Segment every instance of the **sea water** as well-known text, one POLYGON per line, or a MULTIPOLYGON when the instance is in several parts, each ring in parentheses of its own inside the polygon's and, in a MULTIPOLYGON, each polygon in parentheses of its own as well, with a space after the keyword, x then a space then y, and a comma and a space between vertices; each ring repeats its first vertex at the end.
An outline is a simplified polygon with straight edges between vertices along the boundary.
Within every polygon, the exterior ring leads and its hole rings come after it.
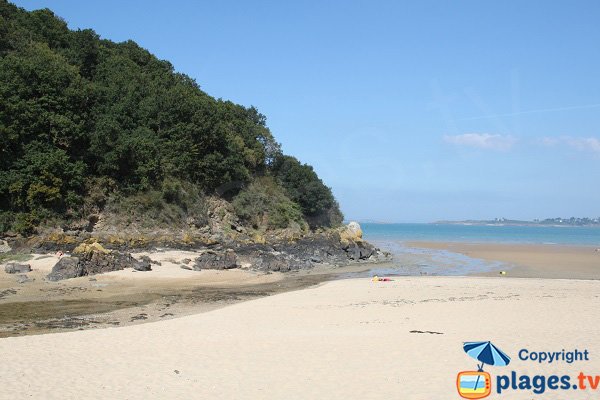
POLYGON ((594 226, 526 226, 492 225, 435 224, 418 224, 414 223, 390 224, 363 223, 361 226, 366 240, 415 241, 429 241, 483 243, 487 242, 500 243, 581 245, 600 246, 600 227, 594 226))
POLYGON ((442 224, 388 224, 362 223, 363 238, 385 251, 389 251, 395 257, 390 267, 371 269, 366 275, 464 275, 511 268, 511 265, 500 262, 482 260, 445 250, 427 249, 415 247, 407 244, 412 241, 425 241, 484 243, 539 244, 552 245, 579 245, 600 247, 600 227, 526 226, 442 224))

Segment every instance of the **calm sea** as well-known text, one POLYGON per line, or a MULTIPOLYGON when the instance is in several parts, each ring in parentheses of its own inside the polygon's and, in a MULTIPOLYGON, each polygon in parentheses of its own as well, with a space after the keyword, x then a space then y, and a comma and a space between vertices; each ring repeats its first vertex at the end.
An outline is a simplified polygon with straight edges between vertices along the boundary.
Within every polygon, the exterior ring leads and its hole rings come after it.
POLYGON ((510 243, 559 244, 600 246, 600 227, 565 227, 543 226, 500 226, 478 225, 428 224, 386 224, 365 223, 361 225, 366 240, 425 241, 489 242, 510 243))
POLYGON ((484 242, 560 245, 583 245, 600 247, 600 227, 562 227, 460 225, 442 224, 386 224, 364 223, 361 225, 365 239, 379 247, 392 253, 394 257, 392 264, 383 268, 376 268, 361 276, 384 275, 461 275, 511 268, 511 266, 503 263, 472 258, 465 255, 444 250, 434 250, 408 246, 407 241, 427 241, 484 242))

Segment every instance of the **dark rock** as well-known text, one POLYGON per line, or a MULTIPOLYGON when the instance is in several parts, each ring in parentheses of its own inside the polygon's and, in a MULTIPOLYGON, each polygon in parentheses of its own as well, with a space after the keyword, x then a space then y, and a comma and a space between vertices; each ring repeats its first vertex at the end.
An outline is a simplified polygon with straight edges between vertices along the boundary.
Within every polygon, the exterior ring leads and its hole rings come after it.
POLYGON ((347 254, 348 252, 348 257, 353 260, 356 261, 360 259, 360 248, 355 244, 357 243, 354 243, 346 249, 347 254))
POLYGON ((182 269, 189 270, 193 270, 192 268, 186 265, 180 265, 181 270, 182 269))
POLYGON ((47 276, 47 280, 54 281, 84 276, 99 274, 113 271, 122 270, 126 268, 134 268, 145 271, 149 264, 143 266, 128 253, 119 253, 114 251, 107 253, 99 251, 93 251, 78 255, 80 257, 62 257, 59 261, 53 268, 51 273, 47 276))
POLYGON ((148 315, 146 313, 142 313, 131 317, 130 321, 132 322, 138 320, 144 320, 148 319, 148 315))
POLYGON ((31 266, 28 264, 8 263, 5 267, 5 272, 9 274, 23 273, 27 273, 32 271, 31 266))
POLYGON ((327 263, 340 266, 353 262, 366 261, 379 261, 381 252, 373 246, 360 239, 354 240, 346 238, 343 241, 338 233, 326 232, 327 233, 311 234, 294 241, 287 241, 281 240, 270 245, 262 244, 238 244, 236 251, 241 262, 251 264, 253 268, 266 271, 286 271, 311 268, 317 263, 327 263))
POLYGON ((77 277, 84 276, 84 267, 82 263, 81 265, 78 257, 62 257, 53 268, 51 272, 46 278, 51 281, 55 281, 77 277))
POLYGON ((375 250, 372 246, 365 242, 361 242, 359 246, 359 255, 360 259, 368 259, 375 251, 375 250))
POLYGON ((371 256, 377 252, 374 246, 366 242, 362 241, 352 242, 344 246, 347 254, 350 259, 356 261, 369 259, 371 256))
POLYGON ((316 255, 310 258, 310 261, 316 263, 322 263, 323 261, 323 260, 320 256, 316 255))
POLYGON ((181 259, 181 263, 185 264, 189 264, 192 260, 188 258, 186 258, 182 260, 181 259))
POLYGON ((269 253, 264 253, 253 260, 252 265, 256 269, 264 271, 274 271, 287 272, 293 270, 304 269, 312 267, 310 261, 299 259, 288 255, 269 253))
POLYGON ((17 283, 21 284, 35 281, 35 279, 31 278, 30 279, 27 275, 19 274, 21 275, 17 275, 16 278, 17 283))
POLYGON ((140 260, 154 265, 160 266, 162 265, 161 262, 153 260, 148 256, 146 255, 144 255, 140 257, 140 260))
POLYGON ((150 271, 152 270, 150 262, 142 258, 142 260, 135 262, 133 266, 134 270, 139 271, 150 271))
POLYGON ((216 269, 218 270, 238 268, 237 260, 237 256, 234 251, 230 249, 222 252, 218 251, 209 250, 204 253, 197 258, 193 267, 194 270, 211 269, 216 269))

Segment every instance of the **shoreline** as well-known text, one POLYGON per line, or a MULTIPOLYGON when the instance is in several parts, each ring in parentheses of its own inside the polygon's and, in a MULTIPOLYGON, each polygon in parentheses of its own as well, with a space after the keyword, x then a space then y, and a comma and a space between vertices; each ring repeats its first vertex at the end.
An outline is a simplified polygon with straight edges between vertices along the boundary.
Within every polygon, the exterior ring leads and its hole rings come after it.
POLYGON ((492 271, 473 274, 479 276, 499 276, 499 271, 504 270, 508 276, 522 278, 565 279, 600 279, 600 252, 596 251, 597 246, 585 245, 537 244, 511 243, 489 243, 426 241, 406 241, 406 246, 434 250, 444 250, 491 262, 501 262, 506 265, 506 269, 496 269, 492 271))
MULTIPOLYGON (((457 397, 455 384, 457 372, 475 368, 475 361, 462 352, 463 341, 491 340, 513 359, 509 368, 489 367, 490 373, 501 374, 516 371, 520 374, 569 375, 574 379, 580 371, 593 372, 600 368, 600 340, 597 334, 600 281, 566 280, 430 276, 426 277, 398 277, 389 282, 373 282, 369 279, 336 280, 303 290, 293 291, 244 302, 209 312, 169 320, 114 329, 101 329, 0 339, 0 351, 4 361, 0 366, 0 383, 5 398, 127 398, 131 399, 200 397, 213 399, 350 398, 388 399, 400 396, 413 399, 457 397), (570 364, 540 364, 519 360, 517 354, 521 348, 540 350, 583 348, 590 350, 590 362, 570 364), (475 321, 472 315, 493 317, 475 321), (548 316, 560 316, 561 324, 548 316)), ((530 399, 536 395, 530 390, 509 389, 503 393, 514 399, 530 399)), ((594 392, 569 390, 568 398, 587 398, 594 392)))
POLYGON ((197 252, 169 251, 135 253, 136 257, 144 254, 161 263, 160 267, 154 264, 152 271, 140 272, 130 269, 52 282, 45 280, 45 276, 58 259, 53 255, 36 255, 26 263, 31 264, 33 271, 27 274, 28 281, 19 284, 17 276, 0 271, 0 338, 115 327, 121 327, 170 319, 207 312, 245 301, 318 285, 344 273, 361 272, 369 269, 371 265, 357 264, 342 267, 318 266, 310 270, 301 270, 293 272, 263 272, 247 269, 192 271, 180 268, 181 259, 197 257, 197 252))
MULTIPOLYGON (((149 323, 203 313, 246 301, 316 286, 334 280, 351 280, 369 276, 371 271, 394 271, 402 261, 354 264, 343 267, 320 265, 312 269, 293 272, 260 272, 248 269, 192 271, 180 269, 181 259, 194 257, 199 254, 191 251, 172 250, 166 251, 133 253, 138 257, 144 255, 161 262, 163 266, 153 266, 153 272, 136 272, 131 269, 49 283, 43 279, 57 259, 51 255, 37 255, 29 262, 35 270, 27 275, 32 281, 16 284, 14 275, 0 274, 0 338, 7 337, 126 326, 149 323)), ((489 272, 467 273, 463 277, 533 278, 552 279, 600 279, 600 253, 590 246, 513 244, 501 243, 466 243, 460 242, 410 241, 402 243, 412 248, 449 251, 472 258, 496 263, 501 262, 503 266, 489 272), (498 275, 501 270, 506 271, 506 275, 498 275)))

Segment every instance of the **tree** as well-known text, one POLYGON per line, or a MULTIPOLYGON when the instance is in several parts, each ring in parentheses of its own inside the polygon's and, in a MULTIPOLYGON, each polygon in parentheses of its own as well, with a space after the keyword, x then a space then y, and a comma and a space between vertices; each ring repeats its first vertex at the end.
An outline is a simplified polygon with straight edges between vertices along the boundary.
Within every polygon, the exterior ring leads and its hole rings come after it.
POLYGON ((280 155, 274 162, 272 169, 273 173, 285 189, 289 197, 299 204, 304 214, 308 219, 312 226, 334 226, 340 224, 343 218, 338 205, 330 189, 322 181, 314 171, 312 167, 308 165, 300 163, 296 158, 290 156, 280 155))
MULTIPOLYGON (((271 223, 279 227, 302 216, 314 226, 335 225, 341 216, 330 189, 323 184, 311 167, 281 153, 281 149, 266 125, 266 118, 254 107, 246 107, 212 97, 202 91, 194 79, 176 72, 168 61, 160 60, 133 41, 117 43, 102 39, 91 29, 70 31, 65 22, 47 9, 28 12, 5 1, 0 0, 0 232, 17 226, 23 232, 50 216, 64 219, 87 217, 80 212, 101 209, 108 200, 106 196, 135 199, 150 198, 159 201, 168 201, 157 194, 167 180, 181 181, 181 186, 211 194, 223 194, 222 187, 235 187, 226 197, 235 196, 241 187, 246 187, 238 201, 242 209, 250 209, 262 201, 274 201, 267 210, 271 223), (90 182, 111 182, 110 194, 98 196, 103 191, 90 182), (259 179, 271 176, 275 178, 268 185, 259 179), (89 204, 91 199, 100 199, 98 204, 89 204)), ((187 203, 176 203, 168 207, 188 207, 187 203)))

